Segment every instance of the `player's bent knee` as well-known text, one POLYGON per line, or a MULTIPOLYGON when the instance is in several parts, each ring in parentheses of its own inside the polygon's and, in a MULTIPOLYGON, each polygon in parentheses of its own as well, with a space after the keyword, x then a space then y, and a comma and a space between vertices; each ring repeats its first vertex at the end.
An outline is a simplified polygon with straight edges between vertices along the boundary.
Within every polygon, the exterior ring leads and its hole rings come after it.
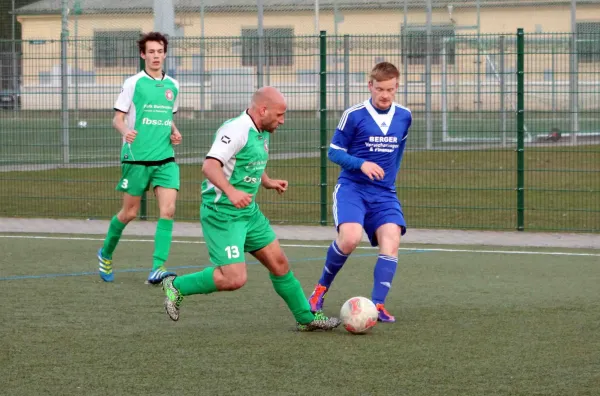
POLYGON ((119 221, 126 224, 134 220, 137 216, 138 212, 140 208, 141 201, 141 197, 136 196, 132 196, 128 194, 124 194, 123 200, 123 204, 121 209, 117 215, 119 221))
POLYGON ((339 231, 339 235, 336 242, 338 246, 344 254, 349 254, 353 252, 362 240, 362 235, 363 229, 361 225, 357 223, 345 223, 340 226, 339 231))
POLYGON ((379 253, 385 255, 389 256, 396 257, 398 253, 399 244, 381 244, 380 242, 380 246, 379 253))
POLYGON ((134 220, 137 216, 138 211, 138 207, 128 207, 124 208, 119 212, 117 216, 119 220, 120 221, 125 224, 126 224, 134 220))
POLYGON ((157 186, 154 190, 156 196, 158 200, 159 209, 160 217, 162 218, 173 219, 175 212, 177 195, 178 191, 174 189, 157 186))
POLYGON ((362 235, 345 234, 339 238, 338 242, 338 246, 344 254, 349 254, 353 252, 359 244, 362 238, 362 235))
POLYGON ((286 256, 282 254, 275 258, 275 259, 273 263, 270 267, 270 271, 273 275, 278 276, 282 276, 286 275, 289 271, 290 270, 289 263, 286 256))
POLYGON ((159 208, 160 216, 161 218, 172 219, 174 218, 175 212, 175 203, 173 203, 159 208))
POLYGON ((251 252, 251 254, 255 257, 268 269, 270 273, 276 276, 283 276, 289 272, 289 263, 287 258, 280 246, 279 241, 276 239, 266 246, 258 250, 251 252))
POLYGON ((217 289, 225 291, 231 291, 239 289, 245 285, 247 281, 247 273, 245 264, 234 264, 216 268, 214 272, 214 278, 217 289))
POLYGON ((385 255, 396 256, 400 245, 401 231, 400 227, 398 226, 391 228, 391 227, 384 232, 380 232, 377 237, 380 248, 380 253, 385 255))
POLYGON ((230 290, 231 291, 236 290, 241 288, 246 284, 247 280, 247 275, 242 275, 244 276, 240 276, 230 279, 227 285, 226 290, 230 290))
POLYGON ((384 244, 393 248, 398 248, 400 243, 400 235, 398 234, 394 234, 392 235, 388 235, 383 238, 383 244, 384 244))

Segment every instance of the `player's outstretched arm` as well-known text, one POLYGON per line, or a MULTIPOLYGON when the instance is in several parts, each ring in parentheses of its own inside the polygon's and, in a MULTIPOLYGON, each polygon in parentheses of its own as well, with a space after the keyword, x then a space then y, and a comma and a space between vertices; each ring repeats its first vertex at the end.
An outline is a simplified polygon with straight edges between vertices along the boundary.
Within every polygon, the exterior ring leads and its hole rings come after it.
POLYGON ((210 182, 224 193, 236 208, 243 208, 249 205, 252 201, 252 195, 236 189, 231 185, 225 176, 224 172, 223 172, 221 163, 219 160, 212 158, 207 158, 204 162, 202 169, 204 175, 210 182))
POLYGON ((275 189, 279 194, 283 194, 287 189, 288 185, 288 181, 286 180, 272 179, 268 176, 266 172, 263 172, 263 174, 261 178, 261 185, 266 189, 275 189))
POLYGON ((113 120, 112 124, 115 129, 124 137, 127 143, 132 143, 137 135, 137 131, 129 129, 125 121, 126 114, 120 111, 116 111, 113 120))

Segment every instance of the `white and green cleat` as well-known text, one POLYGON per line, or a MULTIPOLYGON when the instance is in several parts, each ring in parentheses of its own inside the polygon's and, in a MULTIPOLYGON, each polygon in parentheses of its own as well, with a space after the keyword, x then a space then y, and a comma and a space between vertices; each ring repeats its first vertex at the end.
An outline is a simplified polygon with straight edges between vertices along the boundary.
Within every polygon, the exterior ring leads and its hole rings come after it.
POLYGON ((176 321, 179 319, 179 308, 182 301, 183 297, 173 284, 173 282, 176 276, 169 276, 164 278, 162 282, 162 288, 165 293, 166 297, 164 303, 165 311, 169 316, 171 320, 176 321))
POLYGON ((297 323, 297 331, 308 332, 318 330, 332 330, 337 327, 341 324, 341 320, 338 318, 330 318, 326 316, 320 311, 319 311, 314 314, 315 316, 314 320, 309 323, 305 324, 297 323))

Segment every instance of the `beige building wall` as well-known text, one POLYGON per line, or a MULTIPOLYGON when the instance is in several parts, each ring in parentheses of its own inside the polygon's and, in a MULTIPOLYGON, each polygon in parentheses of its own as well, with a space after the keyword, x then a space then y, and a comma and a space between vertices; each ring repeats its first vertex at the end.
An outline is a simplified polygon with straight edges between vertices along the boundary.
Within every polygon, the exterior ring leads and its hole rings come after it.
MULTIPOLYGON (((70 42, 68 67, 95 73, 95 82, 92 87, 84 82, 78 83, 77 96, 71 92, 69 96, 73 103, 77 101, 79 108, 110 108, 125 77, 135 73, 138 67, 95 67, 93 38, 95 30, 139 30, 143 32, 153 29, 152 15, 130 14, 126 16, 89 14, 78 16, 76 34, 74 16, 69 19, 70 42)), ((24 43, 23 48, 23 108, 60 108, 60 81, 55 79, 55 85, 40 81, 40 72, 51 73, 60 70, 60 15, 24 16, 17 18, 22 25, 24 43)), ((567 6, 546 8, 538 7, 483 8, 481 14, 481 31, 482 35, 504 33, 513 38, 517 28, 522 27, 527 32, 570 32, 570 12, 567 6)), ((243 28, 256 28, 256 17, 255 13, 221 14, 208 14, 204 17, 208 48, 205 69, 209 72, 230 68, 241 70, 240 49, 232 47, 243 28)), ((297 44, 302 40, 313 43, 305 48, 295 45, 293 66, 268 67, 268 83, 279 86, 293 96, 291 109, 314 109, 318 100, 313 83, 301 83, 298 72, 315 69, 318 61, 317 40, 313 38, 298 38, 297 44)), ((476 99, 474 85, 477 72, 486 73, 486 63, 495 55, 482 53, 482 62, 478 69, 473 48, 463 44, 457 48, 456 64, 446 67, 449 104, 458 109, 471 109, 476 99)), ((377 60, 385 59, 402 68, 399 37, 397 47, 390 38, 387 45, 381 45, 386 38, 374 37, 357 39, 350 54, 349 69, 355 75, 350 88, 358 98, 364 96, 367 72, 377 60)), ((397 10, 357 11, 343 10, 344 22, 338 24, 339 35, 399 35, 404 17, 400 6, 397 10)), ((528 74, 527 79, 540 84, 535 93, 530 95, 532 107, 552 89, 556 91, 556 101, 568 100, 568 86, 549 87, 543 73, 553 64, 552 55, 529 54, 526 58, 526 68, 538 72, 528 74)), ((264 28, 292 28, 295 36, 315 35, 313 12, 283 13, 265 12, 264 28)), ((424 104, 424 65, 410 64, 407 75, 400 78, 401 93, 406 83, 409 87, 409 105, 420 109, 424 104)), ((484 106, 492 110, 499 103, 498 80, 485 75, 482 80, 482 92, 487 98, 484 106)), ((190 40, 185 47, 170 50, 174 54, 182 58, 179 70, 191 70, 192 57, 200 52, 198 41, 190 40)), ((196 14, 177 15, 175 23, 182 23, 185 37, 200 37, 200 17, 196 14)), ((435 109, 441 107, 442 66, 435 63, 432 67, 433 103, 435 109)), ((183 84, 182 92, 189 90, 182 105, 199 110, 200 89, 195 84, 183 84)), ((600 21, 600 5, 578 5, 578 21, 600 21)), ((475 9, 454 9, 452 17, 457 25, 474 25, 476 21, 475 9)), ((554 64, 559 80, 568 80, 568 55, 554 55, 554 64)), ((332 35, 334 31, 333 12, 321 11, 320 16, 320 29, 332 35)), ((596 64, 580 64, 581 80, 598 81, 596 64)), ((412 10, 407 18, 410 24, 425 25, 425 13, 412 10)), ((434 10, 433 24, 449 24, 449 16, 445 10, 434 10)), ((210 82, 206 87, 204 103, 207 110, 213 104, 210 82)), ((506 56, 507 69, 514 65, 514 57, 506 56)), ((327 104, 342 103, 334 93, 327 104)), ((475 30, 459 30, 456 34, 474 34, 475 30)), ((597 86, 590 85, 591 98, 597 86)))
MULTIPOLYGON (((570 11, 568 6, 553 6, 544 7, 484 7, 481 12, 481 33, 514 33, 518 27, 524 28, 526 32, 535 32, 538 27, 545 32, 570 32, 570 11)), ((339 34, 399 34, 404 17, 402 7, 393 10, 358 11, 342 10, 344 21, 338 24, 339 34)), ((145 32, 153 28, 152 14, 104 15, 100 14, 85 14, 78 17, 78 35, 82 37, 92 37, 94 29, 113 30, 123 30, 140 29, 145 32)), ((240 34, 243 27, 256 27, 256 13, 207 13, 205 17, 205 32, 207 36, 235 36, 240 34)), ((38 39, 60 39, 61 15, 20 15, 17 20, 22 24, 23 37, 25 40, 38 39)), ((293 27, 295 35, 311 35, 315 33, 313 12, 284 13, 280 12, 266 12, 264 18, 264 27, 293 27)), ((185 35, 198 37, 200 33, 200 18, 198 13, 192 14, 177 14, 175 22, 185 24, 185 35)), ((476 12, 474 7, 454 9, 452 17, 458 26, 476 25, 476 12)), ((600 4, 596 5, 578 5, 578 21, 600 21, 600 4)), ((325 30, 331 35, 334 31, 334 20, 332 11, 320 11, 320 30, 325 30)), ((426 15, 423 11, 410 10, 407 17, 409 24, 426 24, 426 15)), ((435 9, 432 18, 434 24, 451 24, 448 12, 442 9, 435 9)), ((69 17, 70 36, 74 36, 74 16, 69 17)))

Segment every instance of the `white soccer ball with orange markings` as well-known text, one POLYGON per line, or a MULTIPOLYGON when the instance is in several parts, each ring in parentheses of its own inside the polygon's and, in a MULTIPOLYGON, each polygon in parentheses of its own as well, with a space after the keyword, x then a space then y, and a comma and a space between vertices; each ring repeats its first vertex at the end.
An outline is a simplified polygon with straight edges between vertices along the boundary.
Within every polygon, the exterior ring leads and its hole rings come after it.
POLYGON ((378 315, 378 311, 374 303, 368 298, 357 296, 349 299, 343 304, 340 313, 340 318, 345 329, 352 334, 364 334, 366 333, 377 324, 378 315))

